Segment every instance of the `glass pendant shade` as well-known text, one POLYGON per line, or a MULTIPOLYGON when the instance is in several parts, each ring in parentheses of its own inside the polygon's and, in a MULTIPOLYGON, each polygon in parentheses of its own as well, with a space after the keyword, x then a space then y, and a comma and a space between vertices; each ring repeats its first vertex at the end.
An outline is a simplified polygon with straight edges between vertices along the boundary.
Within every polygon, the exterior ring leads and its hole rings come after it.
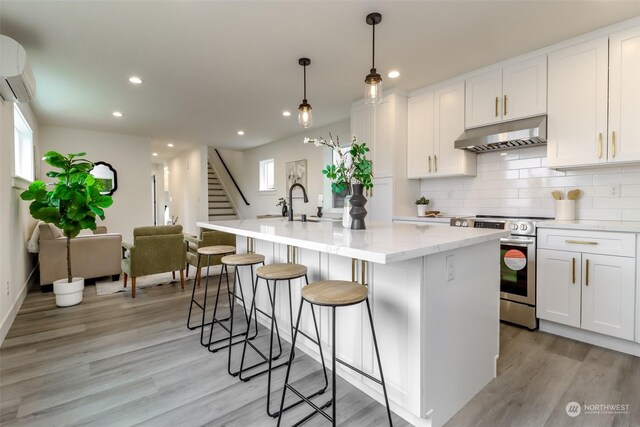
POLYGON ((366 105, 373 106, 380 104, 382 100, 382 80, 379 74, 375 73, 375 69, 373 69, 371 74, 369 74, 365 80, 365 86, 364 101, 366 105))
POLYGON ((307 103, 305 99, 299 107, 298 122, 302 128, 309 128, 313 123, 311 106, 307 103))

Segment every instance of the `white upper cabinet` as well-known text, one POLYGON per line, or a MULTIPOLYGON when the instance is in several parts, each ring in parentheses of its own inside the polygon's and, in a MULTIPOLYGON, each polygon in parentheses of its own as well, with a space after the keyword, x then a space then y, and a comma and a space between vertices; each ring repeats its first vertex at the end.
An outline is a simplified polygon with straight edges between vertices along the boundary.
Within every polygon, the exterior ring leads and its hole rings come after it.
POLYGON ((408 139, 407 172, 408 178, 422 178, 433 172, 434 138, 434 99, 433 92, 427 92, 427 93, 410 98, 408 102, 408 139))
POLYGON ((610 149, 608 151, 608 162, 624 162, 640 160, 640 28, 636 28, 612 35, 609 40, 609 121, 608 125, 610 149))
MULTIPOLYGON (((385 96, 380 104, 375 106, 374 121, 374 135, 373 148, 371 156, 373 172, 373 176, 377 178, 390 177, 394 175, 395 140, 396 134, 396 96, 385 96)), ((406 125, 402 122, 401 126, 406 125)))
POLYGON ((554 52, 549 55, 548 134, 548 164, 549 168, 595 164, 607 161, 607 88, 608 42, 607 38, 601 38, 554 52))
POLYGON ((546 112, 547 94, 547 59, 545 55, 513 64, 466 79, 465 128, 471 128, 543 114, 546 112))
POLYGON ((585 166, 612 163, 640 161, 640 28, 635 28, 577 45, 549 54, 548 146, 548 167, 555 168, 585 166))
POLYGON ((465 89, 463 80, 438 87, 433 90, 410 98, 408 104, 408 139, 407 172, 408 178, 432 178, 462 175, 476 175, 476 163, 475 154, 454 148, 455 141, 464 131, 464 97, 465 89))
POLYGON ((355 104, 351 110, 351 136, 341 142, 341 146, 345 147, 351 144, 351 137, 355 136, 360 144, 365 142, 371 150, 373 147, 373 133, 374 109, 362 103, 360 104, 355 104))

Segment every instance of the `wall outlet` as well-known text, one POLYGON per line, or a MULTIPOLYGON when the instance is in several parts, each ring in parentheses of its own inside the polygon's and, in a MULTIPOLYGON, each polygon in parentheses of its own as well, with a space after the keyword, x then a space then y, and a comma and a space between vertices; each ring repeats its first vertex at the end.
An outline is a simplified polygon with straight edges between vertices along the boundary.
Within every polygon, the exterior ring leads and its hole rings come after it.
POLYGON ((620 197, 621 189, 621 185, 617 183, 611 183, 613 184, 609 184, 609 197, 614 198, 618 198, 620 197))
POLYGON ((446 258, 446 267, 447 281, 453 281, 455 278, 455 268, 454 264, 455 260, 455 256, 452 254, 453 255, 448 255, 446 258))
POLYGON ((8 280, 6 283, 6 296, 10 296, 10 283, 8 280))

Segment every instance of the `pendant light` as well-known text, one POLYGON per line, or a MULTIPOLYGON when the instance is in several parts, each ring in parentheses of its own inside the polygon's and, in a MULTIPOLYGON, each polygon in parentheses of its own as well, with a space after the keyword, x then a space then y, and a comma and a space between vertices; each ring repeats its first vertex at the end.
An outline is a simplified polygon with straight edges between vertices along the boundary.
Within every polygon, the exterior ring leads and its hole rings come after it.
POLYGON ((300 58, 298 62, 303 67, 304 79, 304 95, 302 103, 299 106, 299 110, 298 119, 299 123, 302 128, 309 128, 312 124, 312 117, 311 106, 308 102, 306 98, 306 66, 310 65, 311 62, 309 58, 300 58))
POLYGON ((368 105, 374 106, 378 104, 382 101, 382 78, 377 72, 375 66, 375 26, 381 22, 382 17, 380 13, 371 13, 366 16, 366 23, 372 26, 373 33, 372 46, 372 67, 369 74, 365 77, 365 91, 364 102, 368 105))

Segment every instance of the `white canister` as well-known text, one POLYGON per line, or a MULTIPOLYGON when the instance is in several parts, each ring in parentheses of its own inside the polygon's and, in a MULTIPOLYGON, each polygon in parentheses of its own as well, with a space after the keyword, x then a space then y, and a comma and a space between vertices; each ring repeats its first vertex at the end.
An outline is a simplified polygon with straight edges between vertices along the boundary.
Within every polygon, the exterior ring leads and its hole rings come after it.
POLYGON ((350 203, 351 195, 347 195, 344 200, 343 216, 342 223, 343 227, 346 228, 350 228, 351 226, 352 219, 349 212, 350 212, 351 207, 350 203))
POLYGON ((557 220, 566 221, 575 220, 576 214, 576 200, 555 200, 555 219, 557 220))

